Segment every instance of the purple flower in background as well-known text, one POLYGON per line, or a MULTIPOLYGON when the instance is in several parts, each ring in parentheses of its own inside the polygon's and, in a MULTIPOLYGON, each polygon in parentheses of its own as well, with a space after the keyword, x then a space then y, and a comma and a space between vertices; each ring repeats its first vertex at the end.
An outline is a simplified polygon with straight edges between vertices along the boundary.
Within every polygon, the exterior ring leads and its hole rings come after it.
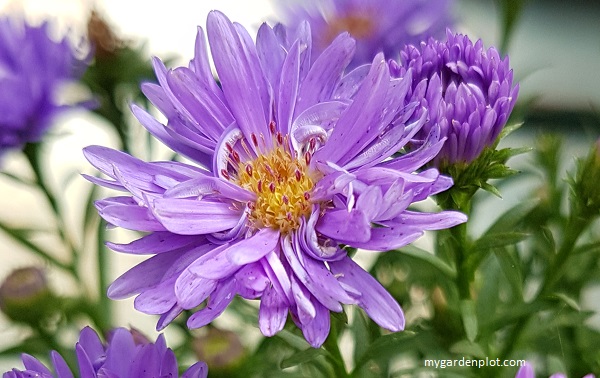
POLYGON ((49 127, 54 116, 69 106, 57 102, 57 93, 59 85, 83 72, 84 63, 78 59, 76 51, 66 37, 59 41, 53 40, 49 35, 49 23, 44 23, 38 26, 31 26, 7 17, 0 18, 0 155, 8 149, 21 148, 24 144, 39 142, 49 127))
POLYGON ((341 32, 347 32, 357 41, 355 57, 349 66, 355 66, 370 63, 377 53, 383 52, 386 58, 396 58, 400 48, 406 44, 417 44, 431 37, 441 37, 447 27, 452 26, 451 8, 453 0, 331 0, 321 1, 309 0, 300 2, 276 1, 276 7, 285 23, 291 27, 299 25, 305 19, 311 24, 314 50, 319 55, 341 32))
POLYGON ((410 71, 412 78, 411 96, 416 101, 420 100, 422 105, 428 109, 429 119, 415 138, 424 140, 432 128, 440 127, 443 136, 447 139, 439 155, 435 160, 437 166, 459 163, 469 163, 478 157, 484 148, 494 143, 506 123, 517 99, 519 84, 513 86, 513 72, 509 65, 508 57, 502 59, 494 47, 484 50, 482 41, 478 40, 474 45, 466 35, 457 34, 453 35, 448 29, 446 43, 432 39, 417 46, 407 45, 401 53, 400 64, 390 61, 390 68, 393 76, 401 77, 410 71))
MULTIPOLYGON (((530 363, 526 362, 518 371, 515 377, 516 378, 535 378, 535 372, 533 367, 530 363)), ((554 373, 548 378, 566 378, 566 375, 562 373, 554 373)), ((583 377, 584 378, 594 378, 596 377, 592 374, 588 374, 583 377)))
POLYGON ((109 224, 149 234, 128 244, 107 244, 114 250, 126 253, 155 255, 119 277, 109 288, 108 296, 115 299, 136 295, 135 308, 145 313, 161 315, 156 328, 162 329, 184 310, 207 304, 188 319, 189 328, 203 327, 221 314, 237 294, 246 299, 260 299, 259 327, 268 337, 282 330, 289 312, 311 346, 320 347, 329 333, 331 311, 342 312, 342 304, 358 304, 379 325, 394 332, 404 328, 404 316, 398 303, 376 280, 354 262, 339 245, 382 251, 401 247, 420 237, 424 231, 449 227, 465 221, 467 217, 457 212, 422 213, 407 209, 411 204, 451 187, 452 181, 434 169, 415 172, 436 155, 444 142, 435 128, 420 149, 396 158, 390 157, 408 143, 426 120, 426 111, 407 100, 410 79, 392 79, 382 54, 376 57, 373 64, 342 75, 354 52, 354 40, 342 33, 314 62, 309 58, 311 41, 309 25, 305 22, 295 31, 261 25, 254 45, 248 32, 216 10, 208 15, 207 34, 220 86, 215 81, 211 73, 203 30, 199 28, 194 58, 189 66, 167 70, 160 60, 153 61, 159 84, 145 84, 142 89, 148 98, 168 118, 165 126, 135 104, 132 112, 149 131, 169 147, 200 165, 196 166, 175 162, 145 162, 106 147, 92 146, 85 149, 86 158, 109 179, 88 177, 94 183, 130 193, 96 202, 100 214, 109 224))
MULTIPOLYGON (((114 330, 107 344, 103 344, 95 331, 86 326, 81 332, 79 340, 75 346, 80 378, 114 377, 123 378, 156 377, 179 377, 178 366, 175 355, 171 349, 166 346, 165 340, 162 334, 157 338, 155 343, 144 342, 140 343, 128 329, 120 328, 114 330)), ((73 378, 73 373, 59 353, 52 351, 50 357, 53 367, 54 373, 38 360, 29 354, 22 354, 22 360, 25 370, 14 369, 3 374, 3 378, 27 378, 31 377, 48 378, 73 378)), ((208 370, 206 364, 202 362, 198 362, 187 369, 181 378, 206 378, 208 370)))

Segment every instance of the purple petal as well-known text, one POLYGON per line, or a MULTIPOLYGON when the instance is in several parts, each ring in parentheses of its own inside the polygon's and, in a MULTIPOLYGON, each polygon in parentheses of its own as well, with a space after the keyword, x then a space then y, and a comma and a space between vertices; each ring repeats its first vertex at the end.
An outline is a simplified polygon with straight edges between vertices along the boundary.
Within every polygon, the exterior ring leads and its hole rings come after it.
POLYGON ((197 200, 165 198, 154 199, 152 206, 152 212, 164 227, 168 230, 177 234, 190 235, 199 235, 226 230, 236 226, 241 215, 240 211, 233 210, 228 203, 197 200))
POLYGON ((109 223, 124 228, 139 231, 151 232, 152 231, 166 231, 166 228, 153 217, 152 214, 148 208, 140 206, 132 200, 130 204, 115 204, 106 200, 100 200, 95 203, 98 210, 99 215, 109 223))
POLYGON ((444 211, 437 213, 423 213, 411 211, 405 211, 392 221, 392 222, 402 225, 421 228, 424 230, 437 230, 450 228, 467 221, 467 216, 463 213, 452 211, 444 211))
POLYGON ((417 227, 413 227, 401 225, 394 225, 387 227, 383 227, 373 228, 371 231, 371 238, 365 242, 354 242, 351 246, 358 248, 377 251, 387 251, 391 249, 395 249, 400 248, 414 241, 423 235, 423 229, 417 227))
POLYGON ((174 289, 178 305, 184 309, 191 309, 199 305, 213 292, 217 285, 217 281, 200 277, 186 269, 178 277, 175 283, 174 289))
POLYGON ((286 298, 289 303, 293 303, 293 298, 291 292, 291 285, 288 273, 286 271, 279 257, 275 252, 271 252, 264 257, 266 258, 259 260, 273 286, 278 292, 281 297, 286 298))
POLYGON ((277 110, 278 129, 283 135, 288 134, 291 127, 294 110, 298 93, 299 83, 300 46, 297 40, 290 50, 282 66, 278 93, 277 110))
POLYGON ((347 303, 353 302, 341 288, 336 280, 326 269, 323 262, 315 262, 312 258, 301 256, 302 251, 298 250, 299 246, 296 242, 293 247, 291 241, 291 235, 283 240, 282 245, 282 250, 295 275, 298 279, 310 292, 316 299, 329 309, 336 312, 342 312, 341 300, 347 303), (322 269, 318 269, 319 264, 322 264, 322 269), (310 267, 310 274, 307 268, 310 267))
POLYGON ((215 66, 223 89, 224 94, 230 109, 247 140, 251 140, 251 134, 260 135, 269 135, 267 118, 269 97, 265 79, 262 72, 254 44, 248 44, 244 35, 240 35, 239 32, 224 14, 217 11, 211 11, 207 20, 207 33, 215 66))
POLYGON ((159 377, 178 377, 178 364, 174 352, 170 349, 166 349, 164 335, 160 333, 159 338, 155 344, 157 349, 163 349, 163 345, 165 349, 160 352, 163 353, 162 360, 160 363, 159 377), (161 342, 159 348, 159 341, 161 342))
POLYGON ((74 378, 73 374, 71 370, 67 364, 64 359, 59 353, 55 351, 51 351, 50 353, 53 366, 57 376, 57 378, 74 378))
POLYGON ((176 251, 178 252, 159 254, 154 256, 137 265, 119 277, 109 286, 107 295, 112 299, 122 299, 141 292, 146 288, 156 285, 162 280, 169 268, 175 264, 177 260, 183 256, 186 251, 176 251))
POLYGON ((273 251, 279 242, 279 232, 270 228, 265 228, 258 231, 255 235, 236 244, 227 249, 226 254, 227 258, 231 263, 239 266, 251 263, 259 260, 267 254, 273 251))
POLYGON ((535 373, 533 368, 531 364, 527 363, 525 363, 518 371, 515 377, 516 378, 535 378, 535 373))
POLYGON ((232 264, 228 259, 226 255, 226 250, 232 246, 229 244, 224 244, 212 250, 200 257, 188 266, 189 272, 196 275, 207 279, 218 280, 231 275, 240 268, 240 266, 232 264))
POLYGON ((210 166, 211 156, 205 152, 195 149, 179 141, 170 134, 165 127, 147 112, 137 105, 133 104, 131 107, 131 111, 138 120, 151 134, 168 147, 192 160, 200 163, 204 166, 210 166))
POLYGON ((146 314, 159 315, 169 311, 177 301, 174 291, 175 278, 174 277, 161 282, 157 285, 151 288, 148 288, 141 293, 135 298, 134 303, 135 309, 146 314))
POLYGON ((272 29, 265 22, 259 28, 256 39, 256 44, 257 54, 263 71, 270 86, 274 94, 279 92, 279 82, 282 77, 281 72, 284 60, 286 59, 286 55, 284 49, 280 44, 272 29))
POLYGON ((319 303, 315 303, 316 314, 314 318, 301 326, 304 336, 310 345, 314 348, 319 348, 324 342, 329 334, 330 326, 330 313, 324 306, 319 303))
POLYGON ((80 343, 77 343, 75 347, 76 351, 77 360, 79 368, 79 377, 97 377, 96 372, 90 358, 80 343))
POLYGON ((316 316, 315 304, 313 304, 312 296, 311 295, 304 285, 303 285, 297 280, 295 276, 291 276, 290 278, 292 294, 296 305, 296 312, 297 316, 301 323, 309 322, 311 320, 316 316))
POLYGON ((168 232, 155 232, 126 244, 122 244, 107 242, 106 245, 114 251, 119 252, 138 255, 145 254, 157 254, 174 251, 180 248, 188 246, 192 248, 197 244, 204 244, 204 240, 195 235, 179 235, 168 232))
POLYGON ((38 372, 52 376, 51 372, 47 367, 34 357, 28 354, 22 354, 21 359, 26 370, 30 370, 38 372))
POLYGON ((191 329, 203 327, 209 323, 221 314, 233 299, 236 293, 235 290, 235 280, 231 279, 224 282, 218 286, 209 299, 207 306, 193 314, 187 321, 187 326, 191 329))
POLYGON ((98 361, 105 356, 105 349, 97 333, 93 329, 87 326, 81 330, 78 344, 82 349, 91 361, 98 361))
POLYGON ((203 134, 212 140, 216 142, 221 134, 234 120, 226 105, 219 100, 218 96, 215 96, 212 86, 202 82, 187 68, 181 67, 169 72, 167 76, 167 81, 175 96, 196 123, 194 126, 203 134))
POLYGON ((128 369, 132 362, 135 354, 136 347, 132 336, 130 332, 123 328, 117 328, 113 334, 109 347, 106 352, 106 359, 103 367, 117 376, 122 377, 127 377, 128 369))
POLYGON ((309 107, 323 101, 331 99, 331 96, 341 78, 343 72, 352 57, 355 47, 355 41, 350 37, 348 33, 343 33, 336 38, 315 61, 309 71, 300 88, 295 114, 299 114, 309 107))
POLYGON ((182 375, 181 378, 206 378, 208 375, 208 366, 203 362, 197 362, 186 370, 182 375))
POLYGON ((263 335, 269 337, 274 335, 283 329, 287 318, 288 307, 285 298, 281 297, 280 295, 274 287, 269 286, 262 295, 260 303, 259 314, 259 327, 263 335))
POLYGON ((365 214, 359 210, 353 210, 349 212, 345 210, 333 210, 325 212, 316 225, 316 230, 324 235, 342 243, 351 244, 355 242, 365 242, 370 239, 371 231, 371 225, 365 214))
POLYGON ((215 195, 243 202, 256 200, 256 195, 240 187, 218 178, 209 176, 204 176, 185 181, 165 191, 164 196, 168 198, 177 198, 202 197, 208 195, 215 195))
POLYGON ((382 327, 394 332, 399 331, 404 329, 405 321, 402 310, 396 301, 383 287, 380 283, 349 258, 345 258, 341 260, 329 263, 332 273, 339 277, 338 280, 342 282, 361 294, 357 299, 361 308, 378 324, 382 327))
POLYGON ((183 312, 183 310, 180 306, 176 305, 174 305, 170 310, 162 315, 159 319, 157 323, 156 330, 159 331, 163 330, 166 326, 172 322, 177 316, 183 312))
POLYGON ((326 145, 314 154, 314 159, 318 161, 344 164, 355 156, 350 156, 359 152, 355 147, 363 145, 365 141, 373 140, 379 133, 378 124, 382 117, 381 107, 386 95, 390 78, 386 64, 382 56, 378 55, 375 59, 371 69, 354 100, 338 121, 326 145), (349 158, 341 159, 348 154, 349 158))
POLYGON ((263 293, 271 284, 259 261, 255 263, 247 264, 236 273, 235 277, 238 282, 238 293, 244 297, 255 298, 263 293))

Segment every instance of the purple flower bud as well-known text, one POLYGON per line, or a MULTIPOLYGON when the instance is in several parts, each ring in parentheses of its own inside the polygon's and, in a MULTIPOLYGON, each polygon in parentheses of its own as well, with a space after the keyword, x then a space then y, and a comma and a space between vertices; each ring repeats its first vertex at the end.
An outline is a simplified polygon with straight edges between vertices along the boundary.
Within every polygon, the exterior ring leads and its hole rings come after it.
POLYGON ((447 138, 442 149, 433 162, 437 167, 447 164, 468 163, 476 159, 486 147, 494 143, 507 121, 517 99, 519 84, 513 86, 513 72, 509 65, 508 57, 502 58, 494 47, 485 50, 481 39, 474 43, 465 35, 452 33, 447 29, 447 41, 443 42, 432 39, 417 46, 407 45, 401 53, 400 62, 390 61, 390 69, 393 76, 403 77, 410 68, 412 72, 412 99, 420 102, 429 111, 429 119, 416 136, 415 140, 423 140, 435 125, 439 125, 442 136, 447 138))

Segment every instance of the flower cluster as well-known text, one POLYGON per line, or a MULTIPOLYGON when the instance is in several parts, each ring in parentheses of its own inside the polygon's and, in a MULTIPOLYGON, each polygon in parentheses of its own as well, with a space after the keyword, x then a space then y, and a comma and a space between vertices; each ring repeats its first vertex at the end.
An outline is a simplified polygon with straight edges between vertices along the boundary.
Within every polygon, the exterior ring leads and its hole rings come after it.
POLYGON ((314 53, 318 54, 325 50, 334 39, 342 32, 348 32, 357 43, 355 56, 350 67, 370 63, 377 53, 383 52, 386 58, 396 58, 401 47, 407 44, 417 44, 430 37, 441 37, 445 29, 451 25, 452 18, 450 12, 452 0, 423 1, 419 0, 377 0, 373 1, 355 0, 328 0, 326 1, 304 1, 300 2, 280 1, 276 3, 283 20, 288 26, 295 27, 305 20, 309 21, 312 31, 314 53))
POLYGON ((68 107, 58 102, 56 96, 60 84, 73 79, 83 71, 83 61, 79 59, 77 51, 65 36, 61 41, 54 41, 49 35, 49 23, 44 23, 38 26, 31 26, 25 23, 19 24, 9 17, 0 18, 0 153, 12 148, 20 148, 25 144, 38 142, 47 130, 54 116, 68 107))
POLYGON ((436 165, 468 163, 476 159, 486 146, 493 144, 505 125, 517 99, 519 84, 513 85, 513 72, 510 68, 508 56, 502 59, 494 46, 485 51, 481 39, 474 43, 465 35, 452 33, 447 29, 447 40, 443 42, 432 39, 417 46, 409 45, 402 50, 399 63, 391 60, 390 67, 393 76, 401 77, 410 72, 412 78, 411 95, 414 100, 419 102, 429 110, 429 119, 417 134, 416 139, 425 139, 431 129, 439 127, 443 136, 447 139, 439 155, 435 160, 436 165))
POLYGON ((427 111, 409 97, 411 87, 410 68, 402 78, 392 78, 382 54, 377 55, 372 64, 345 74, 356 45, 347 33, 339 35, 321 55, 310 60, 311 34, 306 22, 294 30, 261 25, 254 45, 248 32, 232 22, 215 10, 208 15, 207 35, 220 85, 213 79, 203 29, 199 28, 194 58, 187 67, 167 69, 158 58, 153 61, 159 84, 145 84, 142 91, 167 119, 165 126, 135 104, 132 111, 147 130, 168 146, 199 165, 170 162, 145 162, 115 150, 93 145, 84 151, 88 161, 109 178, 87 177, 94 183, 129 193, 96 202, 100 214, 109 224, 149 234, 128 244, 109 243, 110 248, 123 253, 155 255, 119 277, 109 288, 108 297, 115 299, 137 295, 134 306, 142 312, 161 315, 157 328, 162 329, 184 310, 199 309, 187 320, 190 328, 203 327, 222 313, 236 295, 249 299, 260 299, 259 326, 264 335, 272 336, 283 328, 289 312, 311 346, 320 347, 329 333, 330 311, 341 312, 343 304, 357 304, 379 325, 394 332, 404 328, 403 310, 382 285, 352 260, 342 245, 379 251, 402 247, 420 237, 424 231, 451 227, 467 219, 458 212, 422 213, 408 207, 450 187, 453 181, 432 169, 420 169, 438 153, 443 143, 439 129, 431 128, 422 146, 408 154, 392 157, 410 141, 427 120, 427 111))
MULTIPOLYGON (((79 377, 84 378, 110 377, 127 378, 152 377, 179 377, 177 360, 172 350, 167 347, 163 335, 159 336, 154 344, 135 337, 133 332, 123 328, 114 329, 106 345, 102 343, 97 333, 87 326, 81 330, 79 340, 75 347, 79 371, 79 377)), ((73 373, 61 355, 53 350, 51 357, 54 373, 38 360, 27 354, 22 355, 22 360, 25 370, 14 369, 3 374, 3 378, 26 378, 30 377, 49 378, 73 378, 73 373)), ((181 378, 207 378, 207 366, 202 362, 198 362, 186 370, 181 378)))

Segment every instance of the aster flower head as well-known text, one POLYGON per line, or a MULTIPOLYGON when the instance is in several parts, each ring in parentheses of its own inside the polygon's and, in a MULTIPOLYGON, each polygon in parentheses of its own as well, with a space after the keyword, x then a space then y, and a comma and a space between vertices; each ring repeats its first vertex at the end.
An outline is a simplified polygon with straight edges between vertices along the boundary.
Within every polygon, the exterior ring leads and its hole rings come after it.
POLYGON ((401 307, 384 288, 349 257, 340 244, 380 251, 401 247, 419 237, 426 230, 445 228, 465 221, 465 215, 456 212, 418 213, 407 207, 451 186, 453 182, 433 169, 414 172, 437 154, 443 142, 435 129, 420 149, 397 158, 390 158, 415 135, 426 119, 426 112, 407 98, 410 79, 392 79, 382 54, 376 57, 373 64, 343 75, 352 57, 355 42, 346 34, 339 35, 320 56, 310 60, 310 26, 305 22, 295 30, 261 25, 255 44, 245 29, 215 10, 208 15, 207 35, 220 85, 216 84, 210 69, 203 28, 199 28, 194 57, 189 66, 169 70, 156 58, 154 62, 158 84, 145 84, 142 89, 148 98, 168 118, 165 126, 135 104, 132 113, 159 140, 197 164, 170 162, 146 163, 123 153, 94 145, 83 151, 89 161, 109 178, 88 177, 92 182, 129 193, 96 202, 100 215, 112 225, 150 233, 128 244, 109 243, 110 248, 123 253, 155 255, 119 277, 109 288, 108 296, 115 299, 137 295, 134 306, 142 312, 161 315, 157 327, 161 330, 181 312, 206 304, 188 319, 189 328, 203 327, 222 313, 236 295, 249 299, 260 299, 259 328, 269 337, 282 329, 289 313, 312 346, 320 347, 329 333, 330 311, 341 312, 343 304, 358 304, 380 326, 396 332, 405 326, 401 307))
MULTIPOLYGON (((155 343, 144 342, 138 343, 131 332, 124 328, 118 328, 112 331, 110 340, 104 345, 96 332, 88 327, 84 327, 75 348, 80 378, 114 377, 123 378, 156 377, 179 377, 177 360, 172 350, 166 346, 165 340, 162 334, 158 337, 155 343)), ((59 353, 52 351, 50 357, 53 367, 53 371, 31 355, 23 354, 22 359, 25 370, 13 369, 3 374, 3 378, 26 378, 30 377, 49 378, 73 378, 73 373, 59 353)), ((205 363, 199 362, 187 369, 181 377, 186 378, 206 378, 208 369, 205 363)))
POLYGON ((73 79, 82 72, 83 63, 78 52, 66 37, 59 41, 53 40, 49 34, 50 25, 47 21, 38 26, 32 26, 4 16, 0 21, 0 154, 9 149, 20 148, 25 144, 38 142, 46 132, 54 116, 68 107, 57 102, 57 93, 60 84, 73 79))
POLYGON ((493 144, 505 125, 517 99, 519 84, 513 85, 513 72, 509 65, 508 56, 502 59, 494 46, 485 50, 481 39, 473 43, 466 35, 454 34, 447 30, 445 43, 431 38, 417 46, 409 45, 402 50, 399 64, 394 61, 389 62, 393 76, 400 77, 410 70, 413 82, 411 90, 413 99, 420 101, 429 110, 429 119, 415 138, 423 140, 432 128, 440 127, 442 135, 447 139, 439 155, 435 160, 436 165, 467 163, 471 162, 479 156, 484 148, 493 144))
MULTIPOLYGON (((526 362, 518 371, 515 377, 516 378, 535 378, 535 372, 533 367, 530 363, 526 362)), ((548 378, 566 378, 566 375, 562 373, 554 373, 548 378)), ((595 375, 591 374, 587 374, 582 378, 595 378, 595 375)))
POLYGON ((298 2, 277 1, 276 5, 285 23, 292 27, 300 24, 305 19, 311 24, 314 50, 318 53, 322 52, 336 36, 343 32, 348 32, 356 41, 356 53, 350 67, 370 63, 377 53, 383 52, 387 58, 396 58, 399 47, 408 44, 417 44, 430 37, 441 37, 446 27, 451 27, 452 19, 451 14, 452 0, 435 0, 431 1, 413 0, 336 0, 319 1, 314 0, 298 2))

